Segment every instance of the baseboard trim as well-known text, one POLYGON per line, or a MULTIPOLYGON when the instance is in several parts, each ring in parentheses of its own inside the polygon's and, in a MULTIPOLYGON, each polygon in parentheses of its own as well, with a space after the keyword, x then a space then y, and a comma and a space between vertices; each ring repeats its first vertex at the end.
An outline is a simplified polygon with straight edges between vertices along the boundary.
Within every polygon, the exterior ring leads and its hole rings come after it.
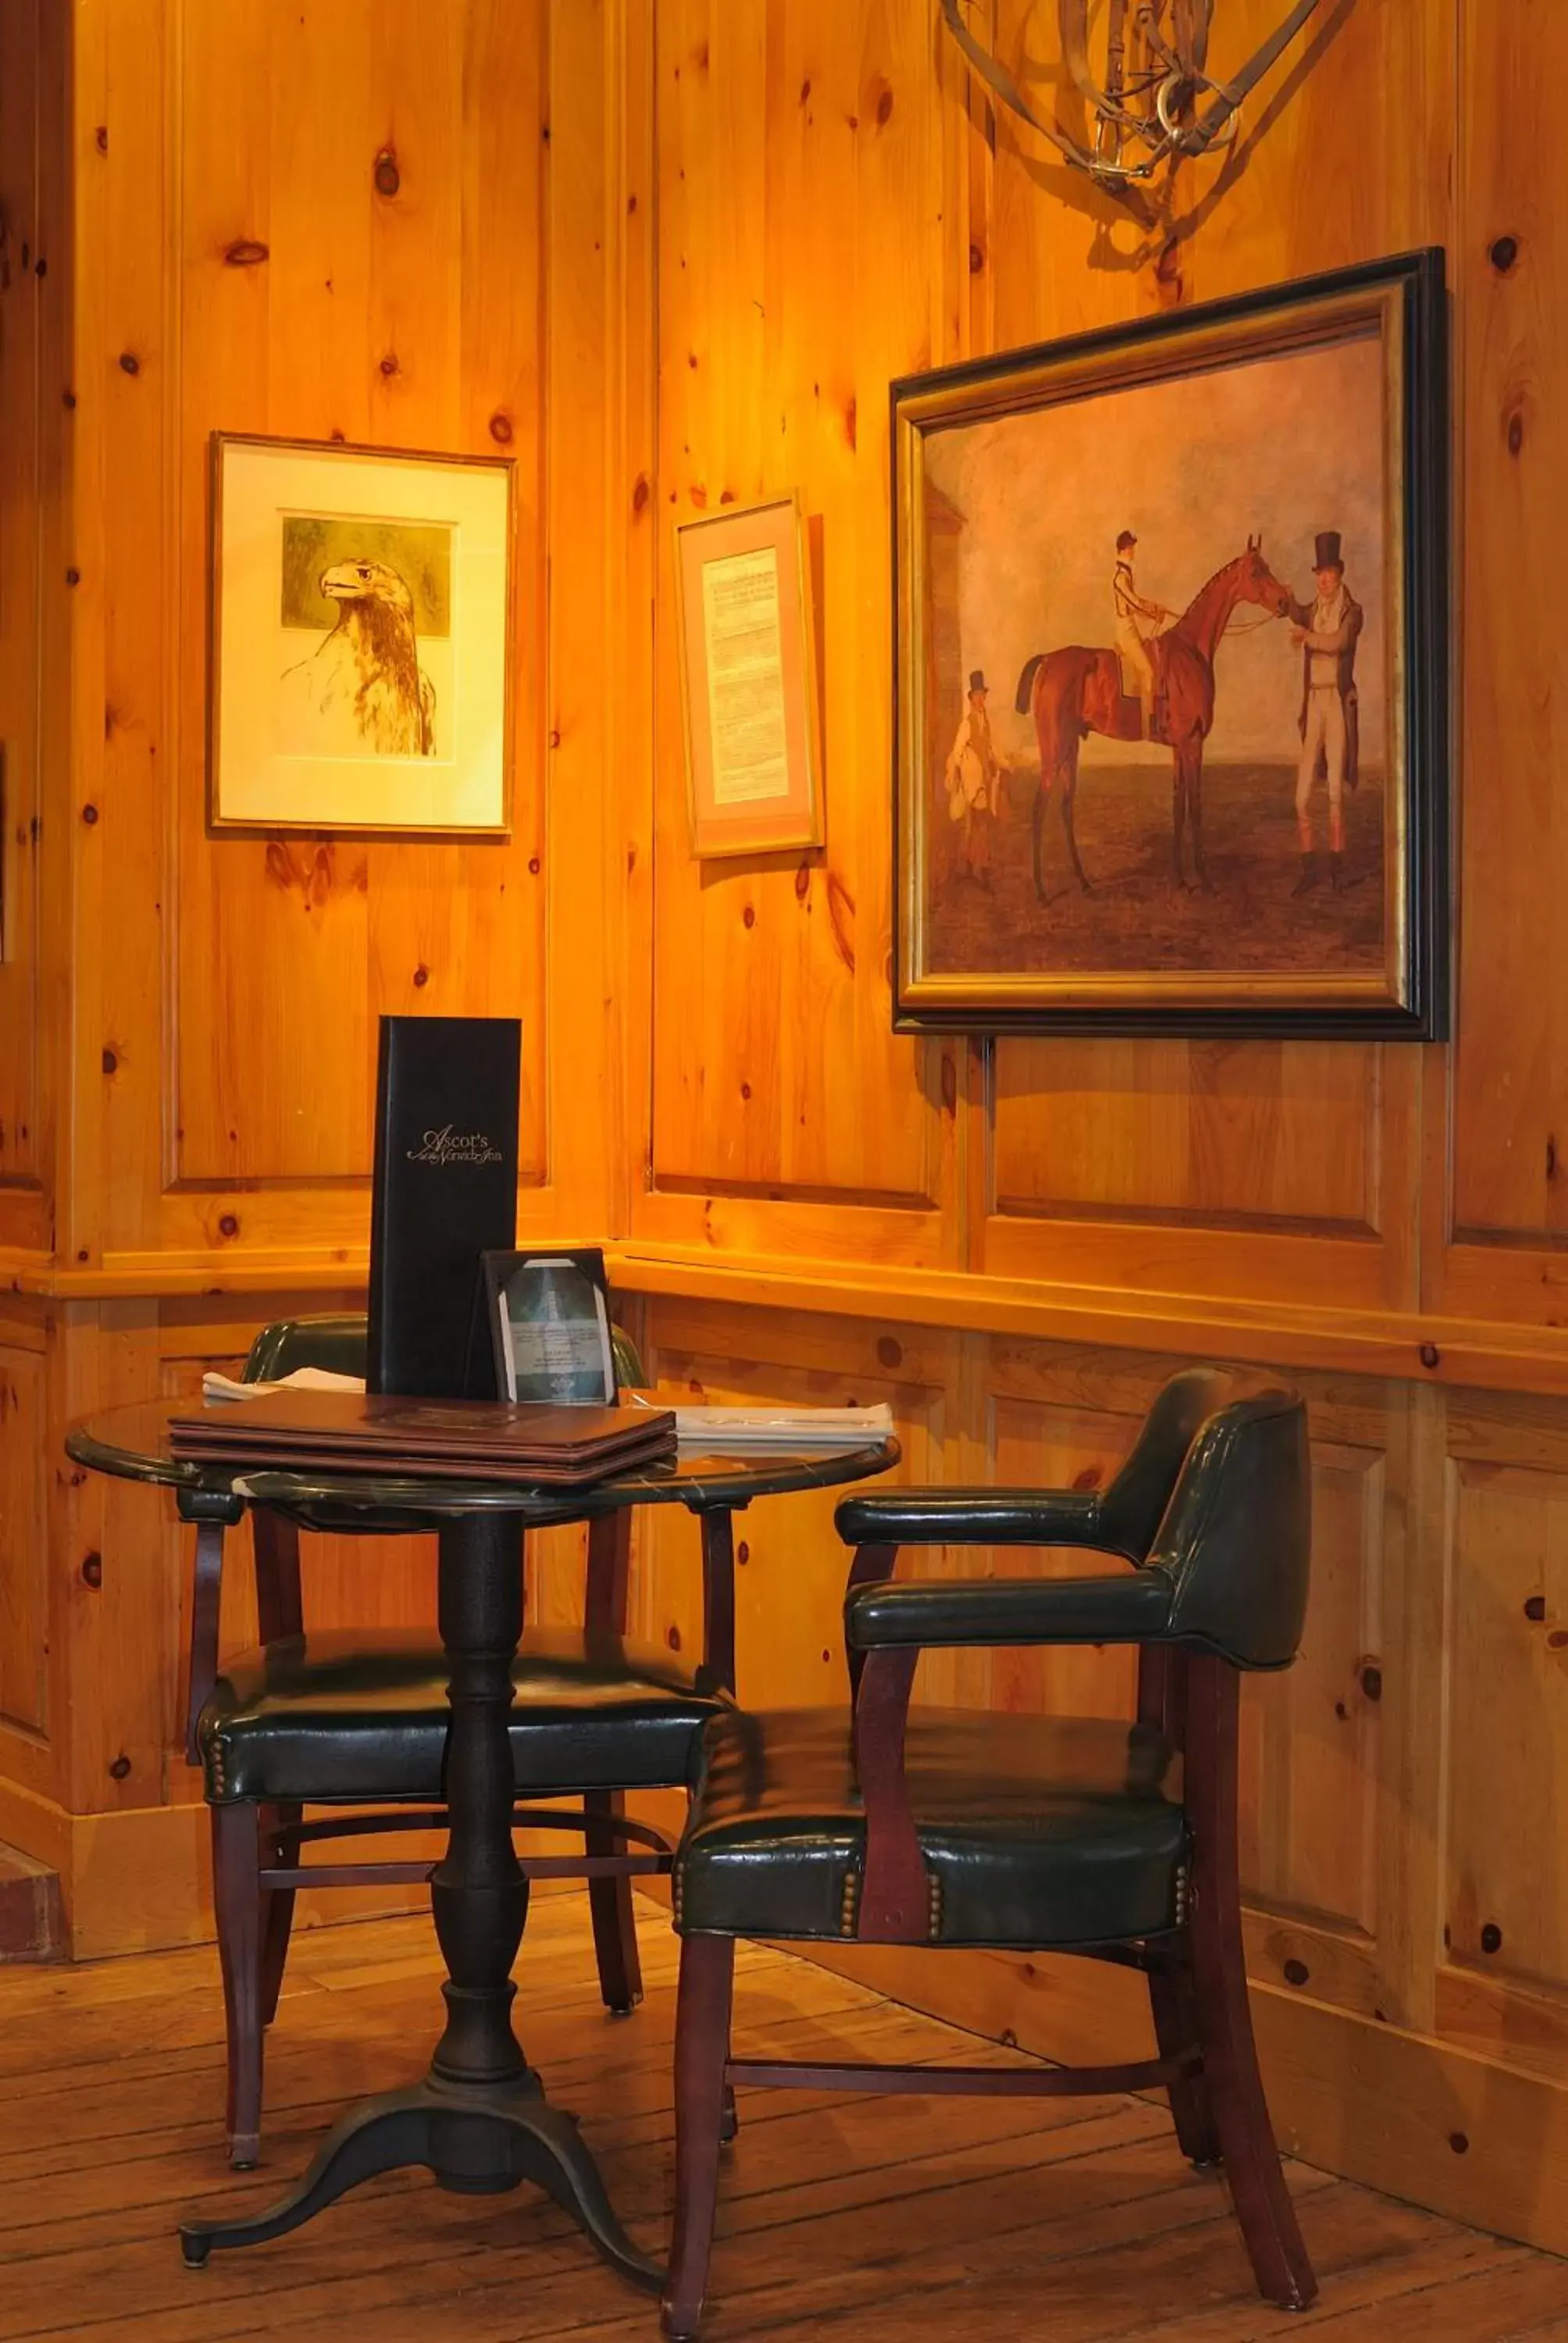
MULTIPOLYGON (((72 1961, 85 1961, 211 1942, 214 1936, 207 1808, 199 1802, 80 1815, 0 1780, 0 1838, 57 1873, 65 1917, 65 1952, 72 1961)), ((310 1927, 428 1909, 428 1889, 415 1885, 301 1892, 295 1925, 310 1927)), ((438 1859, 445 1847, 443 1834, 403 1834, 397 1850, 399 1859, 438 1859)), ((533 1887, 536 1896, 572 1887, 574 1881, 543 1881, 533 1887)), ((560 1852, 553 1839, 546 1852, 560 1852)))

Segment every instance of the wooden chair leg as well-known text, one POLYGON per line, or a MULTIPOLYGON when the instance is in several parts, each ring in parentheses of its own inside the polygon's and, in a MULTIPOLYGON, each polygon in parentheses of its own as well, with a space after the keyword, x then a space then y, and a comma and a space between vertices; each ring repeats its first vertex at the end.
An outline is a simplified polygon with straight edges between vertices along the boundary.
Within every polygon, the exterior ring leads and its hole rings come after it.
POLYGON ((247 2169, 258 2161, 262 2091, 263 2039, 262 2006, 262 1892, 260 1887, 259 1815, 254 1804, 237 1803, 213 1805, 211 1815, 216 1919, 226 2007, 227 2079, 226 2132, 229 2160, 235 2169, 247 2169))
POLYGON ((1284 2308, 1304 2308, 1316 2298, 1317 2285, 1283 2175, 1257 2061, 1246 1978, 1237 1854, 1236 1798, 1238 1676, 1225 1662, 1207 1655, 1191 1662, 1186 1760, 1193 1828, 1193 1870, 1187 1934, 1202 2058, 1227 2180, 1260 2291, 1284 2308))
MULTIPOLYGON (((296 1901, 295 1889, 274 1888, 266 1894, 263 1919, 260 2000, 262 2026, 270 2026, 276 2016, 289 1946, 296 1901)), ((302 1821, 303 1808, 297 1805, 286 1805, 266 1810, 266 1827, 271 1831, 282 1831, 302 1821)))
POLYGON ((706 2292, 716 2209, 733 1981, 734 1939, 725 1936, 694 1935, 682 1939, 675 2041, 676 2197, 673 2242, 662 2308, 663 2329, 671 2343, 691 2343, 698 2335, 706 2292))
MULTIPOLYGON (((628 2016, 642 1997, 642 1984, 630 1879, 604 1875, 588 1881, 596 1958, 603 2000, 612 2016, 628 2016)), ((584 1794, 584 1808, 589 1823, 584 1836, 589 1855, 618 1853, 623 1845, 611 1831, 594 1825, 620 1812, 624 1803, 621 1792, 598 1791, 584 1794)))
MULTIPOLYGON (((1150 1968, 1147 1978, 1157 2044, 1161 2056, 1176 2056, 1198 2044, 1200 2032, 1191 1974, 1185 1962, 1150 1968)), ((1201 2072, 1172 2083, 1167 2090, 1181 2151, 1194 2167, 1202 2170, 1218 2165, 1222 2154, 1207 2077, 1201 2072)))

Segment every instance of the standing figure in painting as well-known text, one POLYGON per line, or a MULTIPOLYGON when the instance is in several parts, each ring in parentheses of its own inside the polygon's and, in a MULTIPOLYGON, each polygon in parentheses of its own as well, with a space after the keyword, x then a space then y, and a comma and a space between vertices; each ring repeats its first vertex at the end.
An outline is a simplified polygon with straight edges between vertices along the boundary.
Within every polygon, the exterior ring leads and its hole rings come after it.
POLYGON ((384 562, 354 558, 333 564, 319 576, 318 591, 339 608, 337 623, 309 657, 286 669, 279 681, 279 708, 286 751, 301 754, 431 756, 435 749, 435 690, 418 661, 413 595, 404 578, 384 562))
POLYGON ((1342 886, 1344 830, 1342 790, 1355 788, 1358 776, 1358 712, 1354 669, 1356 646, 1364 615, 1345 587, 1340 532, 1324 530, 1316 536, 1314 568, 1316 599, 1312 605, 1292 602, 1292 640, 1303 649, 1303 675, 1300 728, 1302 743, 1294 803, 1302 862, 1293 894, 1299 898, 1315 886, 1318 877, 1312 809, 1312 790, 1320 773, 1327 780, 1329 875, 1335 892, 1342 886))
POLYGON ((997 808, 997 791, 1000 770, 992 743, 987 709, 987 688, 982 669, 970 673, 967 709, 960 722, 945 767, 950 817, 963 825, 960 840, 961 874, 973 878, 986 890, 990 890, 991 836, 997 808))
POLYGON ((1141 595, 1135 585, 1131 554, 1138 541, 1133 532, 1125 528, 1118 535, 1113 586, 1116 644, 1121 662, 1124 695, 1138 699, 1141 711, 1141 738, 1154 739, 1152 714, 1155 689, 1153 666, 1148 644, 1164 624, 1178 615, 1141 595))

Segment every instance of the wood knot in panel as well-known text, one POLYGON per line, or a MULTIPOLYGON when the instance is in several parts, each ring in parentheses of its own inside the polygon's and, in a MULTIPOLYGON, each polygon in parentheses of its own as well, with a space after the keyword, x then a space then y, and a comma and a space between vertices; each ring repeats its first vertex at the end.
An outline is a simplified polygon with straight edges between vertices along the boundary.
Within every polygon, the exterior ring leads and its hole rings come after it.
POLYGON ((830 926, 835 947, 848 971, 853 976, 856 965, 853 945, 853 925, 856 910, 854 900, 841 879, 830 870, 827 875, 827 895, 830 926))

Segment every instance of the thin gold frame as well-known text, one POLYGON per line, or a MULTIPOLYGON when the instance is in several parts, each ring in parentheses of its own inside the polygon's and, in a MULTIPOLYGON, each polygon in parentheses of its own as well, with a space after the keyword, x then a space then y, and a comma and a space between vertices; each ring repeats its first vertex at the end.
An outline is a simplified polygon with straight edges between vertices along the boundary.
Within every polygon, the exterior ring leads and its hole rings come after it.
POLYGON ((1444 633, 1447 446, 1442 257, 1429 251, 1113 331, 906 379, 892 386, 895 597, 895 1026, 900 1030, 1379 1033, 1390 1038, 1437 1038, 1447 1019, 1447 689, 1444 633), (1385 966, 1380 977, 1145 970, 932 974, 927 965, 927 832, 931 798, 926 733, 916 709, 926 645, 925 435, 931 429, 1061 405, 1092 394, 1375 333, 1382 348, 1389 747, 1385 768, 1385 966))
POLYGON ((206 818, 208 835, 275 834, 503 840, 512 835, 516 762, 514 669, 516 663, 515 623, 517 609, 517 463, 513 457, 390 448, 337 440, 324 442, 297 437, 214 430, 209 437, 206 762, 206 818), (230 447, 253 447, 318 456, 363 458, 381 462, 501 472, 506 479, 505 552, 506 581, 503 629, 501 820, 496 824, 442 824, 316 822, 219 814, 217 759, 220 728, 224 455, 230 447))
POLYGON ((815 610, 804 508, 798 490, 675 522, 672 534, 676 637, 689 837, 693 857, 704 860, 762 855, 822 847, 825 838, 815 633, 815 610), (713 843, 710 827, 745 820, 744 815, 699 815, 692 742, 692 708, 695 682, 690 661, 691 647, 686 624, 682 548, 685 538, 782 511, 793 516, 789 538, 794 558, 795 590, 802 649, 800 731, 804 741, 807 803, 804 816, 796 813, 793 799, 785 801, 786 817, 772 827, 752 817, 743 837, 713 843))

